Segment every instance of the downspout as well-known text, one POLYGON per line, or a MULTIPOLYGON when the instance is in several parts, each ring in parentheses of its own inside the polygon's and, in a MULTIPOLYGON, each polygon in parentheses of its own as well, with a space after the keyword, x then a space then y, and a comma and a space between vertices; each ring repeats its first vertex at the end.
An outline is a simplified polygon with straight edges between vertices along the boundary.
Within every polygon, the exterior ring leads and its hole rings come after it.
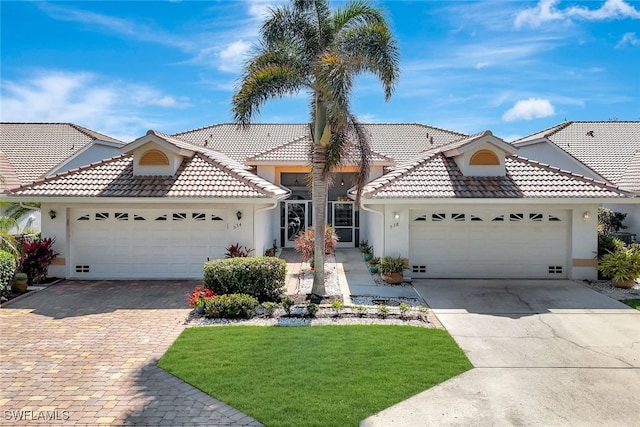
POLYGON ((254 231, 254 244, 255 244, 257 236, 257 229, 255 226, 258 213, 264 212, 265 211, 272 210, 278 207, 280 202, 283 200, 287 199, 291 194, 291 190, 287 190, 287 194, 284 195, 274 201, 272 205, 269 205, 265 207, 257 209, 254 212, 254 223, 253 227, 254 231))
POLYGON ((373 213, 381 215, 382 232, 380 233, 382 242, 382 253, 384 253, 385 246, 385 242, 384 221, 384 211, 381 212, 370 208, 366 208, 364 203, 361 200, 360 205, 360 206, 364 211, 373 213))

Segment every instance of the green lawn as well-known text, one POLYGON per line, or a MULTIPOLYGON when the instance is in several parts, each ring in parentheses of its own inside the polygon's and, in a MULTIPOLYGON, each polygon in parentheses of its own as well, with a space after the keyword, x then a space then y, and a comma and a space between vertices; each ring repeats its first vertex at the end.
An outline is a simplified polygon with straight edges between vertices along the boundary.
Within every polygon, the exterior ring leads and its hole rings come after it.
POLYGON ((625 299, 627 300, 623 300, 622 302, 627 305, 638 310, 640 310, 640 299, 625 299))
POLYGON ((392 405, 461 373, 473 367, 464 354, 446 331, 407 326, 365 325, 348 326, 288 327, 262 327, 240 326, 187 328, 158 363, 160 367, 218 399, 251 416, 270 427, 285 426, 357 426, 359 421, 392 405))

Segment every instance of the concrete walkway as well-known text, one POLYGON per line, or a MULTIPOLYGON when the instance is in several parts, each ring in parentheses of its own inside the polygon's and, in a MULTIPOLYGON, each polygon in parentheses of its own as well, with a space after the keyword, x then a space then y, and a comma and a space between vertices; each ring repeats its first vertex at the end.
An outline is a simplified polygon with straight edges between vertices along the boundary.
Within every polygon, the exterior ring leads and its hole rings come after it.
POLYGON ((497 280, 418 280, 414 285, 474 365, 474 369, 417 395, 363 421, 362 426, 582 426, 638 426, 638 397, 640 393, 640 313, 610 298, 574 282, 565 280, 519 281, 497 280))
POLYGON ((2 307, 0 311, 0 425, 122 425, 167 426, 190 425, 215 426, 260 426, 258 422, 233 408, 213 398, 156 367, 156 363, 185 327, 184 321, 189 311, 184 296, 194 289, 198 282, 172 282, 144 281, 110 282, 106 281, 74 282, 60 283, 2 307))

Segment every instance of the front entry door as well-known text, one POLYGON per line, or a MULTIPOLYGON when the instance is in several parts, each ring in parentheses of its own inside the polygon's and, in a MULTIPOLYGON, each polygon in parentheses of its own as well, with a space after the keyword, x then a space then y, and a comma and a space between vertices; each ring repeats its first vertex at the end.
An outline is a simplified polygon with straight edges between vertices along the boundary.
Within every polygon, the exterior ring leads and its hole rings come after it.
POLYGON ((306 231, 307 223, 306 219, 308 215, 309 201, 285 201, 285 227, 284 231, 285 241, 285 247, 295 247, 295 240, 300 232, 306 231))
POLYGON ((355 247, 355 225, 354 202, 329 202, 330 216, 330 224, 334 229, 339 238, 337 247, 355 247))

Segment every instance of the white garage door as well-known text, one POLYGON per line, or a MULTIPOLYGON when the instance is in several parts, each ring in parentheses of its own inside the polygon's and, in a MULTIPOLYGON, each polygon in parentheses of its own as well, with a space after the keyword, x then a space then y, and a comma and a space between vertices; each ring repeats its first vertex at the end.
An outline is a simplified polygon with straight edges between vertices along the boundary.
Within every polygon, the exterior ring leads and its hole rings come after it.
POLYGON ((92 211, 84 210, 73 210, 70 217, 71 251, 71 277, 78 278, 148 279, 155 278, 201 278, 203 274, 203 265, 206 259, 223 258, 227 244, 227 227, 222 213, 205 210, 175 210, 127 209, 119 210, 105 209, 92 211))
POLYGON ((525 211, 521 210, 503 211, 454 211, 436 210, 430 212, 412 211, 410 230, 410 264, 412 277, 451 278, 566 278, 568 252, 567 247, 569 225, 567 211, 525 211))

